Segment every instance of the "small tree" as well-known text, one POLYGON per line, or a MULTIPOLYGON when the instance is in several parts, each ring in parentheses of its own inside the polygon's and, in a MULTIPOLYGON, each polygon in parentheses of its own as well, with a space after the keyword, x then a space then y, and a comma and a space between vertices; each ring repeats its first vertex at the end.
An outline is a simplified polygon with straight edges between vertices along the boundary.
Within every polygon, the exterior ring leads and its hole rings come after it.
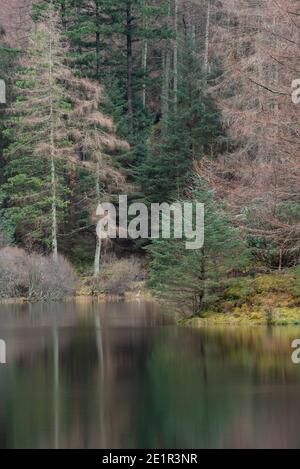
POLYGON ((227 274, 233 269, 243 268, 247 262, 247 252, 237 230, 231 226, 228 219, 222 212, 221 208, 214 200, 213 193, 200 182, 193 192, 193 200, 204 203, 205 207, 204 245, 201 249, 193 250, 186 249, 185 240, 172 239, 155 241, 148 249, 151 256, 151 269, 149 285, 152 289, 183 312, 188 311, 194 314, 199 313, 210 301, 215 300, 223 289, 226 282, 227 274))

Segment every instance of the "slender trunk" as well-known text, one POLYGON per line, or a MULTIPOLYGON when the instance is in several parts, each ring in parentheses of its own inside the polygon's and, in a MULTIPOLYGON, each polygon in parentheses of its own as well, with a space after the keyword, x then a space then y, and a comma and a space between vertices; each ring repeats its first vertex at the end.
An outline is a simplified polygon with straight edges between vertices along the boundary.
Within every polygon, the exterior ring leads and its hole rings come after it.
POLYGON ((174 0, 174 29, 175 33, 174 48, 173 54, 174 78, 174 109, 175 113, 177 112, 178 92, 178 0, 174 0))
POLYGON ((204 70, 206 75, 209 69, 209 41, 210 21, 210 9, 211 7, 210 0, 208 0, 207 9, 206 21, 205 36, 205 43, 204 62, 204 70))
POLYGON ((51 208, 52 216, 52 252, 54 261, 57 261, 58 255, 57 231, 57 215, 56 192, 56 171, 55 166, 54 155, 52 149, 52 142, 51 144, 51 176, 52 198, 52 210, 51 208))
MULTIPOLYGON (((169 113, 170 84, 170 76, 171 62, 170 45, 168 40, 167 45, 162 58, 162 64, 163 70, 162 77, 163 75, 162 86, 162 102, 161 106, 162 112, 162 131, 165 135, 167 132, 169 113)), ((168 26, 170 25, 171 19, 171 0, 168 0, 168 26)))
POLYGON ((100 36, 99 25, 100 27, 99 20, 99 6, 97 2, 96 5, 96 77, 98 81, 100 78, 100 36))
POLYGON ((94 277, 96 277, 99 275, 100 271, 100 267, 101 251, 101 240, 97 235, 96 244, 95 254, 94 265, 94 277))
POLYGON ((127 23, 126 21, 127 29, 127 103, 128 129, 131 134, 133 133, 133 95, 132 84, 133 68, 132 45, 132 19, 133 21, 131 7, 132 7, 131 0, 127 1, 127 2, 127 12, 126 10, 127 18, 127 23))
MULTIPOLYGON (((146 39, 144 42, 143 55, 142 60, 142 64, 144 76, 144 80, 146 79, 147 67, 148 49, 148 42, 146 39)), ((144 81, 142 92, 142 100, 143 106, 145 109, 146 105, 146 84, 144 81)))
POLYGON ((206 274, 205 259, 204 254, 204 250, 202 247, 202 254, 200 262, 200 264, 199 283, 201 284, 201 289, 197 293, 197 307, 198 311, 196 311, 196 313, 201 311, 205 294, 205 288, 206 274))
POLYGON ((278 269, 280 273, 282 269, 282 262, 283 252, 281 247, 280 246, 279 253, 279 264, 278 269))
POLYGON ((169 50, 167 50, 164 55, 163 60, 163 72, 162 95, 162 124, 164 133, 168 132, 167 131, 169 112, 169 100, 170 72, 170 54, 169 50))
MULTIPOLYGON (((101 248, 101 240, 97 233, 96 238, 96 245, 94 263, 94 277, 96 277, 99 275, 100 271, 101 248)), ((97 204, 100 203, 100 166, 99 157, 98 155, 97 164, 96 187, 96 190, 97 204)))
MULTIPOLYGON (((274 121, 275 135, 275 139, 279 139, 280 138, 279 133, 279 102, 278 95, 275 95, 274 100, 274 121)), ((276 85, 276 89, 278 89, 279 83, 279 64, 275 61, 273 61, 274 73, 274 82, 276 85)), ((274 25, 274 43, 275 49, 277 52, 278 48, 278 39, 277 22, 275 17, 273 21, 274 25)))
POLYGON ((53 53, 52 49, 53 19, 53 6, 51 1, 50 7, 51 9, 50 17, 49 44, 49 87, 50 109, 50 144, 51 166, 51 182, 52 204, 51 212, 52 222, 52 252, 54 261, 57 261, 58 255, 57 230, 57 216, 56 183, 55 151, 54 134, 54 123, 53 100, 53 53))

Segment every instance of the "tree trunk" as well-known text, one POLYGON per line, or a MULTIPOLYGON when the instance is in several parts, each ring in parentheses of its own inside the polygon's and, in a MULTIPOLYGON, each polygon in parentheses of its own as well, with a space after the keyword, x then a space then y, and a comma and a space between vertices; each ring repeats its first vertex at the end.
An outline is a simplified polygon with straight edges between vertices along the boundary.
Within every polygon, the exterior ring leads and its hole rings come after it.
POLYGON ((281 247, 280 246, 279 253, 279 264, 278 269, 280 273, 282 269, 282 263, 283 251, 281 247))
POLYGON ((94 265, 94 277, 96 277, 99 275, 100 271, 100 267, 101 251, 101 240, 97 235, 96 244, 95 254, 94 265))
POLYGON ((205 36, 205 43, 204 62, 204 70, 206 75, 209 69, 209 41, 210 21, 210 9, 211 7, 210 0, 208 0, 207 9, 206 21, 205 36))
MULTIPOLYGON (((144 42, 143 55, 142 60, 142 64, 144 76, 144 80, 146 79, 147 67, 148 49, 148 42, 146 39, 144 42)), ((143 106, 145 109, 146 105, 146 83, 144 82, 143 86, 142 95, 142 100, 143 106)))
POLYGON ((170 51, 166 49, 163 59, 163 71, 162 94, 162 123, 163 131, 166 135, 167 130, 169 113, 169 98, 170 76, 170 51))
POLYGON ((174 46, 173 56, 174 76, 174 109, 175 113, 177 112, 178 92, 178 0, 174 0, 174 29, 175 33, 174 46))
POLYGON ((57 261, 58 257, 58 253, 57 232, 57 215, 56 192, 56 171, 55 166, 54 155, 51 147, 51 177, 52 199, 52 207, 51 211, 52 215, 52 252, 54 261, 57 261))
POLYGON ((100 78, 100 40, 99 21, 99 6, 97 0, 96 2, 96 79, 99 80, 100 78))
MULTIPOLYGON (((98 235, 97 233, 96 236, 96 245, 94 263, 94 277, 96 277, 99 275, 100 271, 101 248, 101 240, 98 235)), ((101 203, 100 202, 100 166, 99 157, 98 155, 97 165, 96 186, 96 190, 97 204, 101 203)))
POLYGON ((56 188, 56 178, 55 155, 54 130, 53 96, 53 56, 52 45, 53 23, 53 6, 51 1, 50 5, 51 11, 50 18, 49 57, 49 87, 50 109, 50 143, 51 165, 51 182, 52 204, 51 212, 52 222, 52 252, 54 261, 57 261, 58 255, 57 230, 57 211, 56 188))
MULTIPOLYGON (((163 67, 162 76, 162 95, 161 99, 162 101, 161 105, 162 115, 162 131, 165 135, 167 133, 169 110, 170 86, 170 77, 171 61, 170 44, 168 40, 166 49, 163 54, 162 59, 162 69, 163 67)), ((168 26, 170 26, 171 20, 171 0, 168 0, 168 26)))
POLYGON ((127 103, 128 129, 131 134, 133 133, 133 95, 132 84, 133 68, 132 45, 132 20, 133 22, 132 13, 132 5, 131 0, 127 1, 127 8, 126 12, 127 16, 126 24, 127 28, 126 27, 127 33, 127 103))

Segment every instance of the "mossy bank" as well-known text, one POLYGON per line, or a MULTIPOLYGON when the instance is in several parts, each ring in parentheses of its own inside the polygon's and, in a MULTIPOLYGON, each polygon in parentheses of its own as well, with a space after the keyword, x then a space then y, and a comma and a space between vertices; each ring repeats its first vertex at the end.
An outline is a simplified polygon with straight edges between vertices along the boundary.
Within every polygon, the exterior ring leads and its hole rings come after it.
POLYGON ((300 324, 300 267, 281 272, 257 275, 253 278, 249 277, 234 279, 217 303, 191 318, 180 320, 180 324, 198 327, 217 324, 240 325, 277 325, 300 324))

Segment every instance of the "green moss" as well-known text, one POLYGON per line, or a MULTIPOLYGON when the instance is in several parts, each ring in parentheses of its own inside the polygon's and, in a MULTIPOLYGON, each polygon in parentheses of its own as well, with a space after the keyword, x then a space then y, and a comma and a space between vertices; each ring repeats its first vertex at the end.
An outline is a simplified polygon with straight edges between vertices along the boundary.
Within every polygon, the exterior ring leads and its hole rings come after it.
POLYGON ((300 266, 280 273, 260 274, 255 277, 248 277, 232 279, 221 300, 213 307, 201 312, 201 315, 184 321, 184 323, 193 326, 199 326, 211 324, 250 324, 257 325, 266 324, 283 325, 292 324, 296 325, 300 324, 300 266))

